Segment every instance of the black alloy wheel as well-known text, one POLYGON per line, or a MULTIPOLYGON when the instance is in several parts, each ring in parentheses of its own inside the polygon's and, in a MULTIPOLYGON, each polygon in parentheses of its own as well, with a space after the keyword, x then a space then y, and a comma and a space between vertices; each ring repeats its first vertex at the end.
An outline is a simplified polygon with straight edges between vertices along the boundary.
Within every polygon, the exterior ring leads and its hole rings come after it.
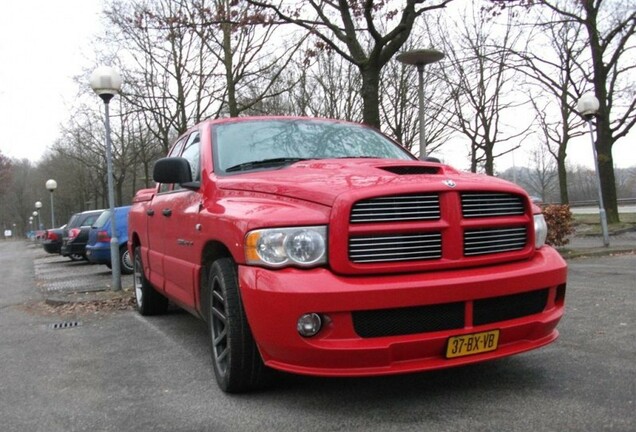
POLYGON ((242 304, 236 273, 236 266, 231 258, 220 258, 207 268, 208 321, 214 370, 218 385, 224 391, 230 393, 241 393, 261 388, 267 384, 271 371, 264 365, 248 324, 242 304))

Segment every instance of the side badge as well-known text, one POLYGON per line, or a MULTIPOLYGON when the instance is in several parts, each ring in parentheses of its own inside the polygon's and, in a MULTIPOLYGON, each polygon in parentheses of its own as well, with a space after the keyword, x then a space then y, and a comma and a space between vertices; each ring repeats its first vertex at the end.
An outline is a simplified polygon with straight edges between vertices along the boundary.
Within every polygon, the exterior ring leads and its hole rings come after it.
POLYGON ((453 188, 457 185, 456 184, 453 180, 445 180, 444 179, 443 184, 451 188, 453 188))

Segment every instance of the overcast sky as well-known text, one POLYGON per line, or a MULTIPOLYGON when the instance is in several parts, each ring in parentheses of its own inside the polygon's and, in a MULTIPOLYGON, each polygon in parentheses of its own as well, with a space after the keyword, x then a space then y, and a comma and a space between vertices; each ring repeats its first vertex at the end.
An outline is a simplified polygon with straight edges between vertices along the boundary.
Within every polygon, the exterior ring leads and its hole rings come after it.
MULTIPOLYGON (((82 70, 93 66, 94 56, 92 52, 94 38, 103 32, 99 15, 103 7, 103 0, 34 0, 24 1, 12 0, 4 3, 0 21, 0 151, 9 157, 26 158, 36 162, 59 136, 59 125, 68 118, 70 105, 78 92, 78 85, 73 82, 73 76, 80 74, 82 70)), ((589 134, 569 144, 568 153, 569 163, 593 167, 592 151, 589 134)), ((632 132, 630 137, 625 138, 614 145, 614 160, 618 167, 636 166, 636 156, 627 152, 628 147, 635 148, 634 138, 636 134, 632 132)), ((443 154, 445 161, 463 169, 467 168, 466 149, 443 154)), ((528 155, 523 151, 516 151, 514 163, 518 166, 527 165, 528 155)), ((512 156, 496 161, 500 170, 513 165, 512 156)))
POLYGON ((12 157, 38 160, 47 148, 52 145, 59 135, 59 126, 68 116, 68 107, 79 90, 72 77, 91 65, 91 42, 100 30, 99 14, 102 8, 102 0, 30 0, 4 2, 0 16, 0 148, 4 154, 12 157))

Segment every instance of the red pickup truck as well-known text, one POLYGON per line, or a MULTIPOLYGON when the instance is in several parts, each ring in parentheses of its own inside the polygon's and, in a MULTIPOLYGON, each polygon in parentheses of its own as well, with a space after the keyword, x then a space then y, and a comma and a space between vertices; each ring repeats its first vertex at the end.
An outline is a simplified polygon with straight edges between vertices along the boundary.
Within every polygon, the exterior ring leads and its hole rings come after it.
POLYGON ((168 156, 155 163, 153 177, 158 186, 137 192, 129 217, 128 247, 134 258, 135 295, 139 312, 145 315, 165 313, 169 300, 207 321, 215 376, 220 387, 226 392, 241 392, 260 387, 270 378, 272 370, 320 376, 367 376, 413 372, 468 364, 508 356, 544 346, 558 338, 556 327, 563 314, 567 270, 565 262, 555 250, 544 244, 547 228, 541 212, 520 187, 497 178, 461 172, 440 163, 421 161, 375 129, 356 124, 332 120, 289 117, 260 117, 204 121, 177 139, 168 156))

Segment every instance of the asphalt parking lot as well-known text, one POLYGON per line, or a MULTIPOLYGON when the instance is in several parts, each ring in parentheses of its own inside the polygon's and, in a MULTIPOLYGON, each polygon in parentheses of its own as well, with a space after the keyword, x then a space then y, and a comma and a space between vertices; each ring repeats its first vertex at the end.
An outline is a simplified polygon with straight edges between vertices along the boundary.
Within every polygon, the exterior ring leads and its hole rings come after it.
MULTIPOLYGON (((47 254, 36 254, 33 261, 35 277, 38 286, 46 297, 53 298, 58 297, 62 298, 72 293, 96 293, 111 289, 112 275, 110 269, 104 265, 95 265, 85 261, 73 261, 59 255, 47 254)), ((122 279, 122 286, 132 286, 132 275, 124 275, 122 279)))
MULTIPOLYGON (((0 296, 0 363, 4 366, 0 381, 1 431, 118 431, 141 430, 166 431, 299 431, 355 431, 464 431, 487 430, 528 431, 634 431, 636 423, 636 355, 634 311, 636 307, 635 255, 630 253, 570 260, 566 315, 560 325, 561 339, 548 347, 506 359, 468 367, 393 377, 354 379, 325 379, 280 374, 271 390, 235 397, 220 392, 214 382, 205 328, 199 320, 177 309, 162 317, 141 317, 131 309, 103 311, 68 310, 45 304, 43 299, 75 290, 89 290, 74 297, 95 299, 108 293, 111 276, 106 267, 73 262, 46 254, 28 244, 0 242, 0 259, 4 284, 0 296), (54 327, 64 322, 70 326, 54 327)), ((128 289, 133 280, 127 275, 122 283, 128 289)))

